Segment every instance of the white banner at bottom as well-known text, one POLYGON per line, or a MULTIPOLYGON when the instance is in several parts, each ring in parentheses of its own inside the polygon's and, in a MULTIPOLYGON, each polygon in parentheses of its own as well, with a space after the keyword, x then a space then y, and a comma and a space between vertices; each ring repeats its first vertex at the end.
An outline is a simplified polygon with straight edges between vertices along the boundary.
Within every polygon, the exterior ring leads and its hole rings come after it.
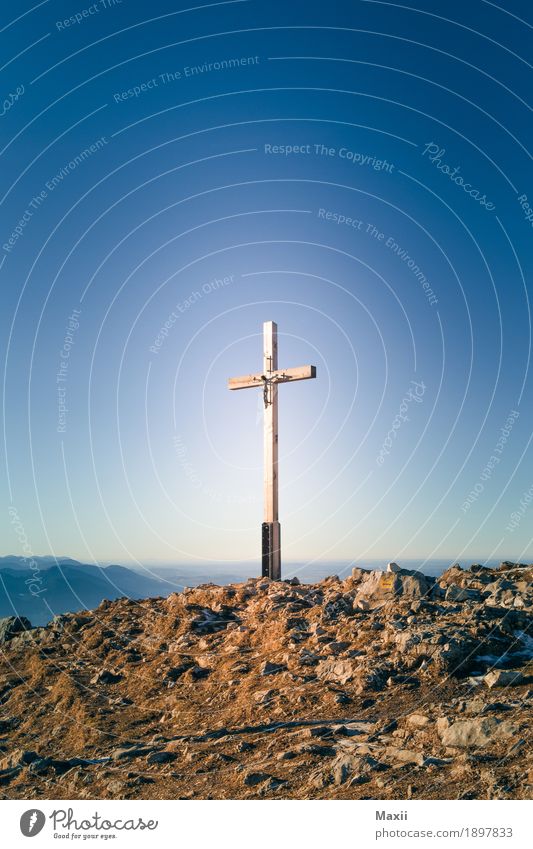
POLYGON ((414 849, 445 847, 497 847, 501 849, 530 849, 533 845, 532 826, 532 803, 527 801, 408 801, 390 802, 362 800, 352 801, 209 801, 205 800, 131 801, 40 801, 33 803, 6 800, 1 803, 2 843, 7 847, 29 846, 42 847, 78 844, 102 846, 103 842, 116 847, 189 847, 230 846, 234 849, 264 849, 298 847, 317 849, 342 845, 343 849, 366 849, 370 847, 408 847, 414 849))

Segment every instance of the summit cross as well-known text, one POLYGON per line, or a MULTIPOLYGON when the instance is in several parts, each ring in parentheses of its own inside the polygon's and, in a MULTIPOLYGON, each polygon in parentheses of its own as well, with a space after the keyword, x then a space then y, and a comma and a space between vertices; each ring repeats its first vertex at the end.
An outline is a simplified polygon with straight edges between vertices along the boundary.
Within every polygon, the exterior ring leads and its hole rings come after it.
POLYGON ((278 384, 316 378, 316 367, 310 365, 278 370, 278 357, 277 324, 271 320, 263 324, 263 372, 230 378, 227 385, 230 390, 236 390, 261 387, 263 391, 264 411, 264 513, 262 527, 262 576, 281 581, 280 525, 278 507, 278 384))

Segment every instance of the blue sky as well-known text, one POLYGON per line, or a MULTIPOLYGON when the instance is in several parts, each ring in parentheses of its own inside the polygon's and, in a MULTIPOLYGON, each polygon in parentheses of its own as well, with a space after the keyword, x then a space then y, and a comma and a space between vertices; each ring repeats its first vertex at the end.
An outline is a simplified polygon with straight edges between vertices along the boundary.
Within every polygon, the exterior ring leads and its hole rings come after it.
POLYGON ((533 190, 531 185, 528 3, 430 2, 407 8, 390 3, 225 2, 197 6, 166 2, 49 2, 4 10, 0 34, 7 63, 2 69, 0 335, 3 374, 1 552, 21 553, 10 519, 15 509, 34 553, 66 554, 83 560, 205 563, 257 559, 262 508, 262 424, 259 391, 228 393, 227 377, 260 369, 262 321, 277 321, 281 366, 316 364, 318 379, 280 388, 280 505, 285 560, 532 558, 533 473, 530 291, 533 190))

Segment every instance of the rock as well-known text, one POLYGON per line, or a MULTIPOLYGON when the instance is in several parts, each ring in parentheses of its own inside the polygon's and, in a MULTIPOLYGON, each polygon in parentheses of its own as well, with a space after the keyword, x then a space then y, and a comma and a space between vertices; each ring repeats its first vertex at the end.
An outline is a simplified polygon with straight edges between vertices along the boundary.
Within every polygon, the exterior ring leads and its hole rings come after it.
POLYGON ((512 704, 505 703, 499 702, 494 702, 487 704, 483 704, 480 712, 484 714, 494 712, 504 712, 512 710, 513 708, 512 704))
POLYGON ((328 659, 320 662, 316 668, 316 674, 321 679, 335 682, 342 685, 353 679, 354 675, 354 668, 352 662, 345 660, 328 659))
POLYGON ((31 630, 32 626, 30 621, 26 617, 22 616, 23 617, 8 617, 0 619, 0 644, 5 644, 16 635, 22 632, 31 630))
POLYGON ((153 747, 130 746, 132 747, 122 747, 115 750, 111 753, 111 759, 115 761, 118 760, 122 760, 131 759, 151 754, 153 751, 153 747))
POLYGON ((266 705, 277 695, 277 691, 272 689, 267 690, 257 691, 254 695, 254 700, 259 704, 266 705))
POLYGON ((163 764, 168 763, 176 759, 177 755, 176 753, 171 751, 164 750, 150 753, 147 758, 147 764, 163 764))
POLYGON ((341 617, 350 616, 353 614, 353 603, 352 598, 348 595, 339 595, 338 597, 329 601, 323 606, 322 619, 324 623, 328 623, 337 622, 341 617))
POLYGON ((312 652, 307 649, 302 649, 299 656, 299 664, 303 666, 313 667, 317 665, 320 659, 318 655, 312 652))
POLYGON ((16 749, 9 755, 0 760, 0 770, 5 770, 20 766, 26 766, 39 759, 40 756, 34 751, 28 750, 16 749))
POLYGON ((341 754, 335 759, 332 765, 331 773, 333 784, 339 786, 345 783, 358 771, 360 760, 349 755, 341 754))
POLYGON ((4 718, 0 718, 0 733, 5 733, 11 731, 19 725, 20 721, 17 717, 6 717, 4 718))
POLYGON ((298 752, 291 750, 286 750, 286 751, 278 753, 275 758, 279 761, 292 760, 298 756, 298 752))
POLYGON ((287 667, 282 664, 273 663, 269 661, 265 661, 262 665, 260 669, 260 675, 264 676, 276 674, 286 671, 287 667))
POLYGON ((477 590, 460 587, 455 584, 451 584, 447 589, 445 595, 445 600, 449 602, 472 601, 481 601, 482 597, 480 592, 477 590))
POLYGON ((0 786, 6 785, 10 783, 12 779, 16 778, 22 771, 20 767, 16 767, 9 769, 7 769, 0 774, 0 786))
POLYGON ((339 786, 348 783, 353 786, 369 782, 371 772, 379 772, 388 769, 386 765, 376 760, 370 756, 360 756, 351 754, 339 753, 331 765, 331 769, 328 775, 324 776, 322 786, 329 783, 339 786))
POLYGON ((501 721, 495 718, 484 717, 475 719, 458 721, 445 727, 437 721, 437 730, 440 736, 442 744, 447 747, 471 748, 482 748, 494 742, 510 739, 516 735, 518 730, 516 725, 507 721, 501 721))
POLYGON ((51 768, 52 764, 52 759, 39 757, 29 765, 29 773, 37 776, 41 775, 45 775, 51 768))
POLYGON ((266 782, 270 782, 274 777, 268 773, 262 772, 249 772, 244 775, 243 783, 247 786, 253 787, 266 782))
POLYGON ((169 668, 166 674, 165 679, 170 681, 174 681, 178 680, 181 676, 195 665, 193 660, 187 660, 182 663, 178 666, 169 668))
POLYGON ((333 737, 333 730, 331 726, 314 726, 304 730, 303 735, 307 737, 316 738, 333 737))
POLYGON ((401 571, 401 569, 398 565, 398 564, 394 562, 391 562, 387 564, 387 572, 392 573, 396 573, 401 571))
POLYGON ((348 642, 343 642, 335 641, 328 644, 327 648, 327 652, 330 654, 337 655, 347 650, 352 644, 348 642))
POLYGON ((439 585, 445 586, 449 583, 456 583, 464 578, 465 573, 460 564, 456 563, 451 566, 440 576, 439 581, 439 585))
POLYGON ((33 760, 28 768, 31 775, 47 775, 51 772, 57 775, 62 775, 76 767, 85 767, 100 762, 99 760, 91 759, 86 759, 75 757, 67 759, 57 759, 49 757, 39 758, 33 760))
POLYGON ((316 744, 311 744, 300 747, 300 752, 306 753, 314 755, 321 757, 333 757, 337 752, 336 748, 332 746, 327 746, 316 744))
POLYGON ((107 784, 106 788, 113 798, 121 798, 123 794, 125 787, 124 781, 117 780, 113 780, 107 784))
POLYGON ((524 678, 520 671, 514 670, 500 670, 492 670, 483 677, 483 682, 488 688, 518 685, 523 682, 524 678))
POLYGON ((195 665, 188 670, 187 675, 191 681, 195 682, 203 679, 209 676, 211 669, 203 666, 195 665))
POLYGON ((434 579, 421 573, 411 570, 401 569, 396 572, 389 572, 375 571, 366 573, 357 585, 357 593, 353 603, 356 607, 364 600, 373 608, 377 607, 388 601, 399 600, 413 600, 425 598, 429 595, 435 584, 434 579))
POLYGON ((410 764, 414 764, 419 766, 423 766, 425 762, 424 755, 418 751, 393 747, 387 747, 384 751, 386 758, 392 759, 395 763, 410 764))
POLYGON ((515 563, 510 561, 504 561, 499 564, 498 571, 508 571, 516 569, 523 569, 528 568, 528 564, 515 563))
POLYGON ((431 721, 429 717, 421 713, 410 713, 406 720, 407 723, 415 728, 425 728, 431 721))
POLYGON ((90 680, 90 684, 114 684, 118 682, 122 679, 122 675, 119 673, 115 673, 110 670, 104 669, 94 675, 90 680))

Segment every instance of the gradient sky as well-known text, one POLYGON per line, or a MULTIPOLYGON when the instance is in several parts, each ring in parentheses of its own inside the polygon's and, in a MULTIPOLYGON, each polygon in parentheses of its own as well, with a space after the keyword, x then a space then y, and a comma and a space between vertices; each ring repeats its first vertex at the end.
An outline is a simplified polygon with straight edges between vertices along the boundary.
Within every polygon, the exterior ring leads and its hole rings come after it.
POLYGON ((222 2, 196 6, 172 2, 22 2, 2 11, 2 42, 0 339, 3 374, 1 553, 23 554, 12 522, 15 515, 32 551, 102 561, 199 563, 258 559, 262 502, 262 413, 260 391, 227 392, 227 377, 261 369, 262 321, 278 322, 280 367, 315 363, 318 379, 280 388, 280 508, 285 559, 532 559, 533 475, 530 289, 533 194, 528 97, 531 87, 529 3, 431 0, 411 7, 382 2, 222 2), (60 422, 59 399, 68 409, 60 422))

